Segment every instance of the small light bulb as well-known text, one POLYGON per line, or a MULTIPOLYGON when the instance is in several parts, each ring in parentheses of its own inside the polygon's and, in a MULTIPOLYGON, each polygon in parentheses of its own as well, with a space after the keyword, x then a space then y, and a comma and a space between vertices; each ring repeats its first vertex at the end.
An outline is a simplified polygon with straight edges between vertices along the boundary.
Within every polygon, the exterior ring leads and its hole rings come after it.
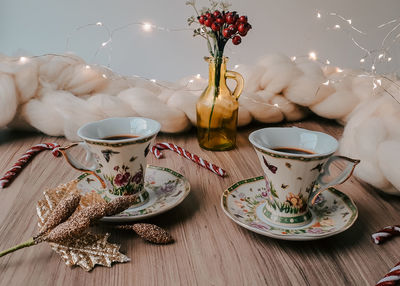
POLYGON ((85 66, 86 69, 90 69, 91 67, 88 65, 85 66))
POLYGON ((23 63, 27 62, 28 60, 28 58, 21 56, 19 59, 20 62, 23 63))
POLYGON ((338 67, 336 68, 336 72, 340 73, 344 71, 338 67))
POLYGON ((154 26, 149 23, 143 23, 142 26, 143 31, 147 32, 151 32, 153 27, 154 26))
POLYGON ((198 73, 196 76, 197 79, 200 79, 201 77, 200 73, 199 75, 198 73))
POLYGON ((374 70, 375 70, 375 65, 372 65, 371 69, 374 70))
POLYGON ((309 55, 309 59, 310 59, 315 61, 317 58, 317 56, 315 52, 310 52, 309 55))
POLYGON ((155 83, 157 81, 154 79, 150 79, 151 82, 155 83))
POLYGON ((393 59, 390 57, 386 60, 389 62, 393 59))
POLYGON ((193 83, 195 81, 192 79, 188 81, 190 82, 188 83, 193 83))
POLYGON ((383 54, 379 54, 378 59, 382 59, 384 55, 383 54))
POLYGON ((233 67, 236 69, 240 66, 237 64, 233 67))
POLYGON ((100 45, 103 47, 105 47, 106 46, 108 42, 104 42, 100 45))
POLYGON ((376 81, 380 87, 382 84, 382 83, 381 79, 377 79, 376 81))
POLYGON ((296 56, 292 56, 291 59, 293 62, 296 60, 296 56))
POLYGON ((318 11, 317 16, 317 18, 321 18, 321 15, 318 11))
POLYGON ((328 64, 330 64, 330 61, 328 60, 326 60, 326 64, 330 65, 328 64))
POLYGON ((107 79, 107 76, 104 74, 102 74, 102 77, 106 79, 107 79))
POLYGON ((352 20, 350 19, 348 19, 347 22, 351 25, 352 24, 352 20))
POLYGON ((274 105, 274 107, 278 107, 280 106, 276 103, 272 105, 274 105))
POLYGON ((102 22, 98 22, 97 21, 96 26, 102 26, 103 25, 102 22))
POLYGON ((322 84, 325 85, 327 85, 325 86, 329 85, 330 81, 331 80, 328 80, 322 84))
POLYGON ((336 29, 340 29, 341 28, 340 25, 337 24, 333 27, 336 29))
POLYGON ((361 61, 359 62, 364 63, 365 61, 365 59, 363 58, 359 60, 361 61))

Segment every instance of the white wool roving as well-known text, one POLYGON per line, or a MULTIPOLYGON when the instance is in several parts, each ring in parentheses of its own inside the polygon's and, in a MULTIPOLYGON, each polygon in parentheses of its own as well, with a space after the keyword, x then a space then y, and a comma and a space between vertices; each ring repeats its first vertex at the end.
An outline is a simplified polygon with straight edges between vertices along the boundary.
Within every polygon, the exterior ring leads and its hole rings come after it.
MULTIPOLYGON (((85 123, 110 117, 141 116, 151 118, 161 122, 161 132, 183 132, 196 123, 196 115, 195 104, 207 84, 207 80, 198 76, 188 76, 174 83, 168 82, 154 82, 137 77, 123 77, 99 66, 88 65, 79 57, 72 55, 49 55, 20 59, 0 55, 0 127, 32 129, 54 136, 65 136, 71 140, 79 140, 76 134, 77 129, 85 123)), ((386 192, 400 195, 399 168, 395 165, 400 159, 400 120, 399 105, 390 97, 374 93, 373 79, 369 77, 359 77, 357 71, 339 69, 332 66, 322 67, 315 62, 307 60, 296 62, 281 54, 272 54, 262 58, 254 65, 238 65, 235 70, 243 75, 245 82, 245 88, 239 100, 238 126, 244 126, 255 120, 265 123, 300 120, 306 117, 311 111, 323 117, 333 119, 346 125, 341 142, 340 153, 362 160, 355 172, 356 176, 386 192)), ((399 90, 388 85, 386 89, 392 88, 398 95, 399 90)))

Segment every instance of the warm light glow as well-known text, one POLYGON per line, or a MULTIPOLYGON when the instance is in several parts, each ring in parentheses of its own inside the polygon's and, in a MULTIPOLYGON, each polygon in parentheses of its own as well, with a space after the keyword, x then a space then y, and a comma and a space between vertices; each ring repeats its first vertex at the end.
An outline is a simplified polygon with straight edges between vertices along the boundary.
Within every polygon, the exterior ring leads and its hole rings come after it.
POLYGON ((188 83, 193 83, 195 81, 192 79, 188 81, 190 82, 188 83))
POLYGON ((340 73, 344 71, 338 67, 336 68, 336 72, 340 73))
POLYGON ((327 85, 325 86, 329 85, 330 81, 331 80, 328 80, 322 84, 325 85, 327 85))
POLYGON ((291 59, 293 62, 296 60, 296 56, 292 56, 291 59))
POLYGON ((240 66, 237 64, 233 67, 236 69, 240 66))
POLYGON ((102 77, 106 79, 107 79, 107 76, 104 74, 102 74, 102 77))
POLYGON ((310 52, 309 55, 309 59, 310 59, 315 61, 317 58, 317 56, 315 52, 310 52))
POLYGON ((330 64, 330 61, 328 60, 326 60, 326 64, 330 65, 328 64, 330 64))
POLYGON ((390 57, 386 60, 389 62, 393 59, 390 57))
POLYGON ((382 59, 384 55, 383 54, 379 54, 378 59, 382 59))
POLYGON ((340 25, 337 24, 333 27, 336 29, 340 29, 340 25))
POLYGON ((318 11, 317 16, 317 18, 321 18, 321 15, 318 11))
POLYGON ((22 63, 24 63, 28 61, 28 58, 22 56, 22 57, 19 58, 19 61, 22 63))
POLYGON ((98 22, 97 21, 96 26, 102 26, 102 22, 98 22))
POLYGON ((88 65, 85 66, 86 69, 90 69, 90 66, 88 65))
POLYGON ((361 61, 359 62, 364 63, 365 61, 365 59, 363 58, 359 60, 361 61))
POLYGON ((147 32, 151 32, 153 27, 154 26, 149 23, 143 23, 142 27, 143 31, 147 32))
POLYGON ((199 75, 198 73, 196 76, 197 79, 200 79, 201 77, 200 73, 199 75))
POLYGON ((108 43, 109 42, 104 42, 100 45, 103 47, 105 47, 108 43))
POLYGON ((371 69, 374 70, 375 70, 375 65, 372 65, 371 69))
POLYGON ((150 79, 151 82, 155 83, 157 81, 154 79, 150 79))
POLYGON ((276 103, 272 105, 274 105, 274 107, 278 107, 280 106, 276 103))
POLYGON ((382 84, 382 83, 381 79, 377 79, 376 82, 379 83, 377 84, 381 86, 382 84))

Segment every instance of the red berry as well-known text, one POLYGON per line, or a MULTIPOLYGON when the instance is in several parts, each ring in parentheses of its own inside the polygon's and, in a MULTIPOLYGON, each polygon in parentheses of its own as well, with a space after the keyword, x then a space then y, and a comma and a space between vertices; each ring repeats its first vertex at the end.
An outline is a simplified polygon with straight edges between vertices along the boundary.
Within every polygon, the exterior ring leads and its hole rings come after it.
POLYGON ((237 32, 237 28, 236 25, 229 25, 228 29, 230 30, 231 34, 233 34, 237 32))
POLYGON ((225 21, 224 17, 219 16, 219 17, 216 18, 216 22, 222 25, 223 23, 224 25, 225 21))
POLYGON ((232 40, 233 44, 235 45, 239 45, 241 42, 241 37, 237 35, 233 37, 232 40))
POLYGON ((219 23, 215 22, 211 25, 211 29, 214 31, 219 31, 221 27, 219 23))
POLYGON ((226 23, 231 24, 233 24, 235 22, 235 18, 233 14, 227 14, 226 17, 226 23))
POLYGON ((215 16, 213 17, 217 17, 216 18, 220 16, 221 15, 220 11, 216 10, 217 11, 214 11, 213 15, 215 16))
POLYGON ((243 32, 239 32, 239 35, 243 37, 246 36, 248 31, 246 30, 243 32))
POLYGON ((213 22, 212 19, 208 18, 204 21, 204 25, 208 27, 212 27, 211 26, 213 22))
POLYGON ((237 27, 238 32, 241 33, 247 32, 246 25, 244 23, 240 23, 237 27))
POLYGON ((247 16, 240 16, 239 19, 240 22, 243 23, 247 23, 248 19, 247 16))
POLYGON ((202 24, 203 25, 205 21, 205 19, 206 19, 204 15, 201 15, 198 19, 200 24, 202 24))
POLYGON ((207 13, 204 15, 208 18, 211 18, 212 16, 212 14, 208 12, 209 13, 207 13))
POLYGON ((225 38, 230 38, 231 34, 230 30, 228 28, 224 28, 226 29, 223 29, 222 33, 225 38))

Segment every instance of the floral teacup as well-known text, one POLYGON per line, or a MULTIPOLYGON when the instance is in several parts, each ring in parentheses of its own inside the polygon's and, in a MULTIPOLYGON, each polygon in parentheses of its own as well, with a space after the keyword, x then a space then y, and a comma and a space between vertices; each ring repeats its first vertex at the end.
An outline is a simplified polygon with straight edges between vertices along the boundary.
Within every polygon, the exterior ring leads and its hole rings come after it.
POLYGON ((266 191, 265 195, 267 199, 263 211, 266 220, 278 225, 289 226, 301 226, 310 222, 313 217, 309 209, 309 204, 314 204, 321 192, 329 188, 344 182, 350 177, 355 167, 360 161, 341 156, 333 156, 338 147, 338 140, 324 133, 293 127, 291 128, 266 128, 255 131, 249 135, 249 139, 253 146, 261 163, 264 172, 266 183, 266 191), (329 167, 336 160, 347 160, 347 165, 343 171, 333 179, 329 177, 329 167))
POLYGON ((136 207, 145 202, 148 196, 144 189, 144 177, 147 165, 146 158, 153 142, 160 129, 160 125, 157 121, 150 119, 138 117, 127 117, 125 118, 110 118, 95 122, 89 123, 81 127, 77 133, 84 141, 79 143, 75 143, 71 145, 60 149, 69 164, 74 168, 83 172, 91 173, 99 179, 103 187, 107 189, 110 194, 117 196, 134 194, 138 196, 136 207), (69 149, 75 146, 82 146, 87 152, 86 160, 89 167, 85 167, 80 163, 70 154, 69 149))

